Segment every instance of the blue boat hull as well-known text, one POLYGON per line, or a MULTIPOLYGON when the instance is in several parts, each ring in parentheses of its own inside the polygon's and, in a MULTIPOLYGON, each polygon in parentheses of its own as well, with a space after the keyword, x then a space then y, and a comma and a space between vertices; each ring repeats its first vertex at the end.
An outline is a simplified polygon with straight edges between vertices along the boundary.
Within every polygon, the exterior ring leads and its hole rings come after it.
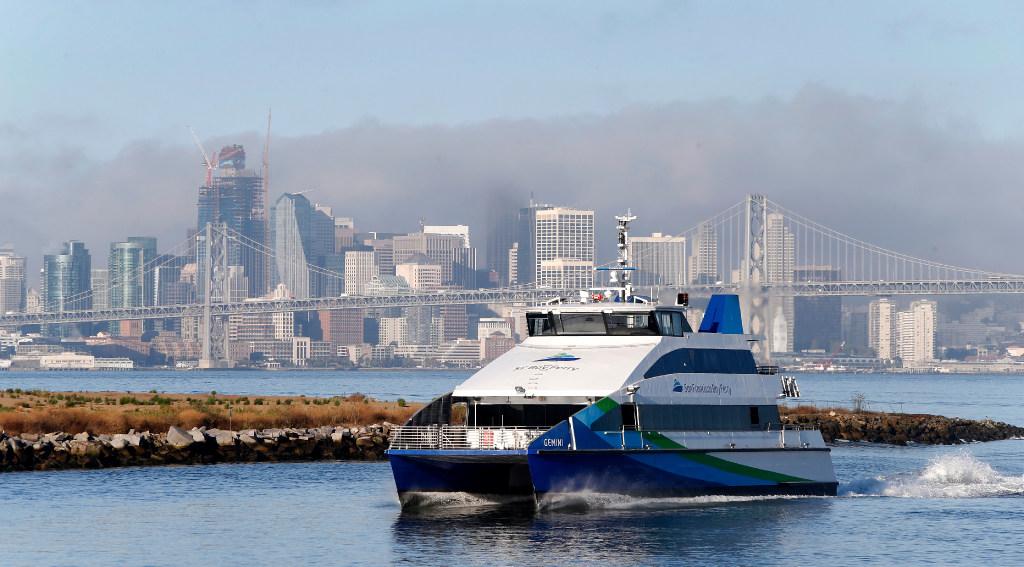
POLYGON ((711 451, 596 451, 571 453, 559 452, 531 454, 529 459, 531 476, 538 499, 554 494, 605 493, 651 498, 666 497, 689 497, 714 495, 733 496, 770 496, 774 495, 833 496, 837 494, 837 483, 791 478, 745 467, 723 467, 721 463, 729 462, 711 456, 711 451))
POLYGON ((476 450, 470 454, 447 451, 389 451, 389 458, 398 494, 403 505, 413 505, 423 501, 429 501, 431 495, 442 493, 466 493, 497 501, 510 502, 533 499, 534 489, 525 452, 513 454, 493 452, 487 456, 476 450))

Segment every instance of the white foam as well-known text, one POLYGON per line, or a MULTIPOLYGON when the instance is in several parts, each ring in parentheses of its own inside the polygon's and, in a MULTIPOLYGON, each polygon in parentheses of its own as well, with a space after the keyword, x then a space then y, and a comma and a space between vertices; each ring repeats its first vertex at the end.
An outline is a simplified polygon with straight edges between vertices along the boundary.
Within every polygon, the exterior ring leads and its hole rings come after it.
POLYGON ((654 510, 704 506, 757 501, 815 498, 811 496, 777 495, 755 496, 733 496, 717 495, 711 496, 646 498, 619 494, 583 491, 574 493, 548 494, 537 503, 542 510, 588 510, 592 509, 615 510, 650 509, 654 510))
POLYGON ((975 498, 1024 494, 1024 476, 1010 476, 1001 474, 989 465, 964 451, 933 458, 924 469, 916 473, 859 480, 842 487, 842 496, 882 496, 906 498, 975 498))
POLYGON ((399 499, 403 507, 416 508, 433 508, 437 507, 450 508, 460 508, 491 507, 514 503, 528 502, 532 500, 532 496, 519 496, 515 497, 480 495, 463 492, 415 492, 404 495, 399 499))

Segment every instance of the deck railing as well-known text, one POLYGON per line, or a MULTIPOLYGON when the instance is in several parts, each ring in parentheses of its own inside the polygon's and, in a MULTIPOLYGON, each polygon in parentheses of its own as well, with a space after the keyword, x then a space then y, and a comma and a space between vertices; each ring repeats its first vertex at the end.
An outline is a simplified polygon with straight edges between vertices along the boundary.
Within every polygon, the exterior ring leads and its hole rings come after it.
POLYGON ((392 433, 390 449, 459 449, 482 450, 524 450, 535 439, 548 430, 523 427, 476 427, 441 425, 435 426, 401 426, 394 429, 392 433))

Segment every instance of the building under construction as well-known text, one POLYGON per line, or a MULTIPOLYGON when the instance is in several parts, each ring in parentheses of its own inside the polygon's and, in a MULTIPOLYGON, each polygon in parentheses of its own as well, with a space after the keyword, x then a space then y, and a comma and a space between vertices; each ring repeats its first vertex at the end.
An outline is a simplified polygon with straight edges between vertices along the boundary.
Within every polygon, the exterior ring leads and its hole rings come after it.
MULTIPOLYGON (((258 250, 267 248, 265 196, 262 176, 251 170, 245 168, 245 151, 242 145, 230 145, 223 148, 209 160, 217 163, 215 171, 208 175, 206 185, 199 187, 198 208, 198 239, 202 239, 207 223, 224 223, 229 229, 238 233, 243 237, 244 243, 230 239, 227 252, 229 265, 242 267, 247 280, 249 297, 259 297, 267 292, 266 261, 258 250)), ((203 264, 204 246, 197 245, 197 264, 201 271, 203 264)), ((198 289, 199 296, 203 297, 204 289, 198 289)), ((200 273, 199 282, 205 281, 205 277, 200 273)))

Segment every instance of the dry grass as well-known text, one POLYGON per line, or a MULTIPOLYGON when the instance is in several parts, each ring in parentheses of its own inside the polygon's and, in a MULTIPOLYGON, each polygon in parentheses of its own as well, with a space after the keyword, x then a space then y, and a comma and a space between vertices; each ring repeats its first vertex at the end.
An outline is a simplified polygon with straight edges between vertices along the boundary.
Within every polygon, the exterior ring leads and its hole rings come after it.
POLYGON ((332 398, 223 396, 215 393, 205 396, 173 394, 109 392, 81 393, 8 390, 0 393, 0 428, 12 434, 28 433, 63 432, 121 433, 133 429, 140 431, 165 431, 172 425, 188 428, 202 426, 237 430, 241 429, 283 427, 355 426, 386 421, 402 424, 420 405, 405 405, 403 401, 385 402, 369 399, 359 394, 332 398))

